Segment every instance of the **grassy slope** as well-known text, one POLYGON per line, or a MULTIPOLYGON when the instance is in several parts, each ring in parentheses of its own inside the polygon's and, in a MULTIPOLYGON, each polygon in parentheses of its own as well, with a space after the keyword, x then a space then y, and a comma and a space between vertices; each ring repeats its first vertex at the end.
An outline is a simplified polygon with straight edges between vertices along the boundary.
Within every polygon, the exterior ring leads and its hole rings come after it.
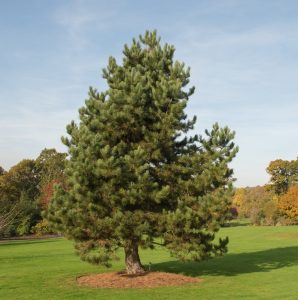
MULTIPOLYGON (((298 226, 286 227, 259 227, 237 226, 239 227, 224 228, 220 234, 230 236, 230 250, 229 255, 200 263, 180 263, 171 258, 165 250, 161 249, 142 251, 141 256, 144 264, 151 262, 154 270, 182 273, 203 278, 204 282, 198 285, 172 288, 165 288, 138 290, 137 289, 125 290, 94 289, 77 287, 75 283, 76 276, 94 272, 105 272, 105 268, 92 266, 82 262, 74 254, 72 243, 63 239, 54 239, 35 241, 23 241, 0 243, 0 299, 125 299, 263 299, 298 299, 298 289, 296 280, 298 276, 298 226)), ((112 270, 121 270, 124 266, 122 260, 115 263, 112 270)))

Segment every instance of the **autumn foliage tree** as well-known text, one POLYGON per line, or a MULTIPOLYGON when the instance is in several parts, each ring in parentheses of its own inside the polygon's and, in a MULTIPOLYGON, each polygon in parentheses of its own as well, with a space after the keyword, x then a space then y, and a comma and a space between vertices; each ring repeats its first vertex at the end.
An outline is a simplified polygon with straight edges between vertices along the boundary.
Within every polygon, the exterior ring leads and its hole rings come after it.
POLYGON ((173 59, 175 48, 167 44, 162 46, 155 32, 148 32, 138 40, 134 39, 131 46, 124 45, 122 64, 118 64, 114 58, 110 57, 107 68, 103 70, 103 78, 107 81, 108 89, 101 93, 90 87, 89 97, 80 111, 80 123, 71 122, 67 127, 68 137, 63 139, 63 143, 68 147, 69 159, 66 163, 66 188, 60 186, 56 191, 49 208, 48 218, 55 227, 75 242, 75 246, 82 259, 95 264, 109 265, 111 259, 115 258, 117 248, 124 248, 127 274, 136 274, 144 272, 138 252, 139 247, 152 248, 157 243, 156 236, 161 238, 161 244, 170 250, 172 254, 182 260, 200 260, 226 252, 228 239, 215 240, 215 234, 226 217, 229 207, 233 171, 227 166, 238 150, 232 141, 234 134, 226 127, 221 129, 216 123, 211 130, 206 132, 206 137, 192 136, 188 132, 194 128, 196 118, 188 119, 184 111, 190 97, 195 88, 185 89, 189 81, 190 72, 183 64, 173 59))
POLYGON ((64 166, 66 154, 57 152, 55 149, 44 149, 40 154, 36 160, 24 159, 7 171, 0 167, 0 234, 9 236, 14 235, 19 235, 30 234, 33 228, 37 223, 42 221, 42 217, 41 213, 42 209, 46 209, 48 202, 53 194, 55 183, 64 183, 64 166))
POLYGON ((294 222, 298 222, 298 186, 296 185, 290 187, 286 193, 280 196, 278 202, 278 206, 282 214, 286 216, 294 222))
POLYGON ((298 173, 298 158, 295 160, 290 160, 292 161, 278 159, 271 162, 267 168, 267 171, 270 175, 270 182, 266 187, 273 190, 278 197, 278 206, 280 214, 282 222, 286 224, 290 224, 298 222, 297 213, 297 195, 298 173), (286 219, 282 219, 284 217, 286 219))
POLYGON ((39 177, 38 185, 39 193, 39 202, 42 208, 46 210, 53 195, 54 191, 54 187, 56 184, 60 184, 64 185, 65 177, 64 173, 66 157, 68 155, 65 153, 57 152, 56 149, 48 149, 46 148, 41 151, 40 155, 36 158, 35 163, 35 167, 39 177))
POLYGON ((233 205, 237 208, 239 217, 242 218, 249 218, 252 223, 258 225, 274 225, 277 223, 278 215, 277 198, 272 191, 268 190, 265 186, 258 186, 254 187, 237 188, 233 197, 233 205))
POLYGON ((235 192, 233 196, 232 205, 237 209, 238 215, 240 218, 247 217, 248 215, 246 197, 246 189, 244 188, 238 188, 234 190, 236 191, 235 192))

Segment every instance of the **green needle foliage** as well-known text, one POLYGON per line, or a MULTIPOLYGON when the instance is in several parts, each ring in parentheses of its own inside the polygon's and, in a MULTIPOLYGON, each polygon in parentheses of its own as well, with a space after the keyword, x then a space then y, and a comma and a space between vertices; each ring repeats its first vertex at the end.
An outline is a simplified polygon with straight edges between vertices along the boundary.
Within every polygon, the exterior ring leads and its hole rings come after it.
POLYGON ((124 247, 127 273, 138 273, 143 271, 138 254, 138 247, 153 248, 157 240, 171 251, 172 255, 182 260, 201 260, 227 251, 228 239, 221 239, 215 243, 215 234, 227 216, 230 198, 233 171, 228 166, 238 151, 233 142, 234 134, 226 127, 221 129, 216 123, 210 131, 205 131, 207 137, 186 134, 195 127, 196 118, 189 120, 184 111, 194 88, 184 90, 189 82, 190 70, 181 63, 173 59, 175 48, 167 43, 163 47, 155 32, 147 32, 137 40, 134 39, 131 46, 124 45, 122 65, 118 65, 114 57, 110 57, 107 68, 103 70, 103 77, 107 82, 109 88, 101 93, 90 87, 89 97, 80 111, 80 123, 71 122, 67 127, 68 138, 62 138, 63 143, 69 148, 69 159, 66 166, 67 188, 58 186, 47 215, 52 224, 69 238, 75 240, 75 246, 82 259, 97 264, 109 265, 119 247, 124 247))

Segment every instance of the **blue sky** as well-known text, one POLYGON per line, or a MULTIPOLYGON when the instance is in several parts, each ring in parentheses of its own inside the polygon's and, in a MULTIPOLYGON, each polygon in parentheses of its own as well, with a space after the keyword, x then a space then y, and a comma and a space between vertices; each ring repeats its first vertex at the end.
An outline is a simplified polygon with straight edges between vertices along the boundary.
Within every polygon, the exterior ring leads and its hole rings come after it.
POLYGON ((35 158, 44 147, 65 151, 59 139, 65 133, 65 125, 78 116, 77 109, 83 105, 90 85, 101 90, 107 86, 101 77, 101 69, 105 67, 110 55, 114 56, 120 61, 123 44, 129 42, 147 29, 157 29, 162 41, 175 45, 177 58, 191 67, 191 84, 196 86, 196 92, 191 98, 187 111, 189 115, 197 114, 198 121, 195 131, 200 134, 217 121, 222 125, 227 125, 236 132, 236 142, 241 149, 232 165, 237 179, 236 186, 262 185, 269 180, 265 170, 270 161, 278 158, 295 159, 298 154, 298 83, 298 38, 298 1, 279 1, 270 0, 256 1, 226 0, 208 1, 102 1, 98 0, 66 1, 13 0, 1 1, 0 20, 0 105, 0 165, 7 169, 24 158, 35 158))

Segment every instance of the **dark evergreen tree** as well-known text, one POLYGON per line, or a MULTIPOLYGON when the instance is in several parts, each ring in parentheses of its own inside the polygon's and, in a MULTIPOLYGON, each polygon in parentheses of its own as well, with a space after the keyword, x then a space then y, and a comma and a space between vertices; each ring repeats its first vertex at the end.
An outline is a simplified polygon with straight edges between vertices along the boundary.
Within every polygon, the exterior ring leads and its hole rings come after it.
POLYGON ((5 169, 4 168, 0 166, 0 176, 4 174, 5 174, 5 169))
POLYGON ((235 134, 226 127, 221 129, 216 123, 210 131, 206 131, 206 137, 186 135, 188 131, 193 129, 196 119, 188 120, 184 110, 190 97, 195 89, 184 90, 189 81, 190 71, 183 64, 173 59, 175 47, 165 44, 162 48, 155 32, 147 32, 129 46, 125 45, 123 62, 120 66, 111 56, 107 68, 103 70, 103 77, 107 82, 109 88, 100 94, 96 89, 90 88, 89 97, 80 111, 80 123, 71 122, 66 129, 70 137, 61 139, 69 150, 69 159, 66 166, 67 186, 57 188, 49 209, 48 217, 52 224, 69 238, 74 240, 76 248, 82 259, 97 264, 109 265, 111 259, 116 258, 116 250, 120 247, 124 248, 127 273, 136 274, 144 271, 138 252, 138 247, 153 248, 156 242, 156 237, 161 237, 161 244, 168 248, 172 254, 182 260, 201 260, 227 251, 228 238, 215 242, 215 234, 228 215, 233 170, 227 166, 238 150, 232 141, 235 134))

